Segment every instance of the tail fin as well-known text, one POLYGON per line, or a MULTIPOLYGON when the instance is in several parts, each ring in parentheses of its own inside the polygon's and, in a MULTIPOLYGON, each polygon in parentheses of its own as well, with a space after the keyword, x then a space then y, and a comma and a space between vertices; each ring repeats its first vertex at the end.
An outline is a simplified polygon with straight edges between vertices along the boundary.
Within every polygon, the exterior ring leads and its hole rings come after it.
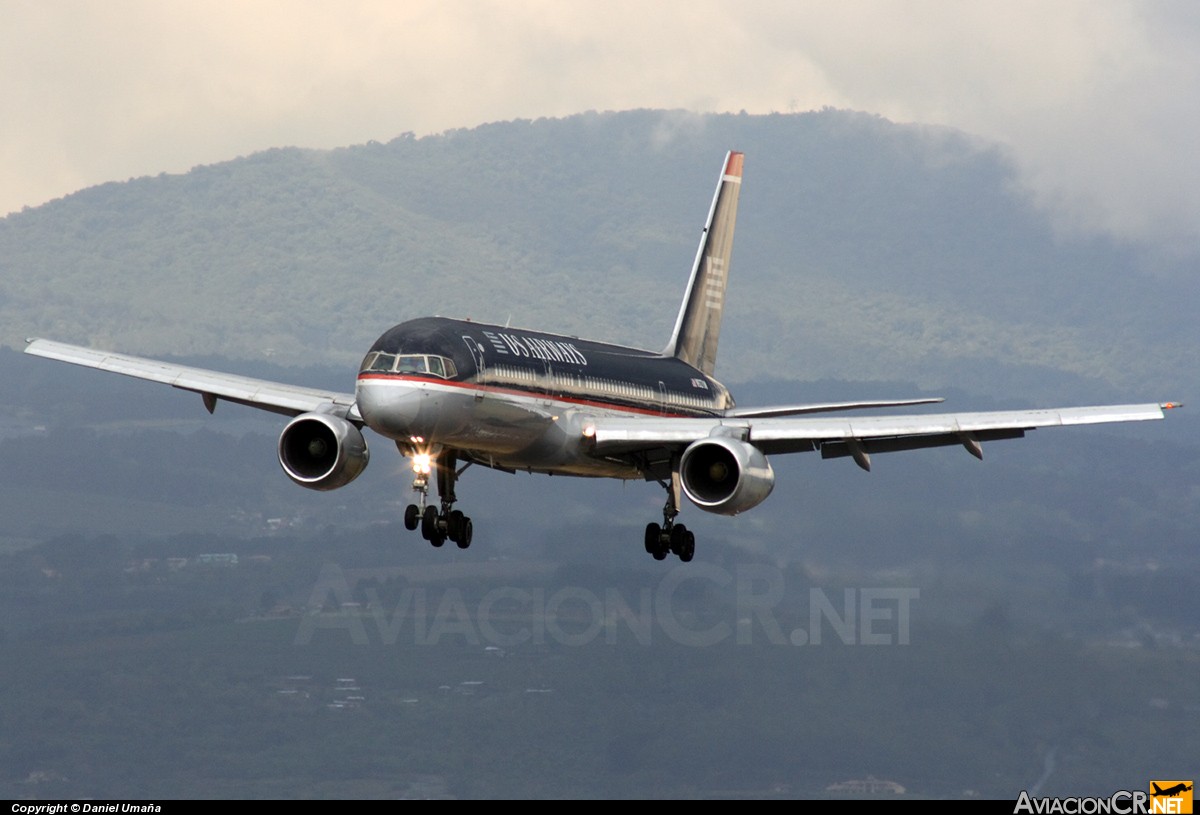
POLYGON ((742 175, 743 153, 731 151, 727 154, 704 229, 686 292, 671 337, 663 354, 679 358, 710 376, 714 371, 742 175))

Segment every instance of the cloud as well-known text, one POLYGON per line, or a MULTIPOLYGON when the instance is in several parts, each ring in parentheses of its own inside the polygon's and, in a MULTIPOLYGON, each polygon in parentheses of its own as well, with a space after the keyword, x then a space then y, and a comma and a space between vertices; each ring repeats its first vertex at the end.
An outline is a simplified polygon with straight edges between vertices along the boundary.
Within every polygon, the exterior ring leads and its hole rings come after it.
POLYGON ((898 120, 950 125, 1005 143, 1019 164, 1026 184, 1065 226, 1158 242, 1200 247, 1200 160, 1193 149, 1200 111, 1200 12, 1181 0, 1070 0, 984 4, 939 0, 775 3, 764 0, 581 4, 533 0, 413 2, 262 0, 252 4, 223 0, 120 0, 103 4, 78 1, 10 5, 0 36, 0 211, 17 210, 101 181, 188 168, 279 145, 330 147, 502 120, 640 107, 761 113, 833 106, 867 110, 898 120))

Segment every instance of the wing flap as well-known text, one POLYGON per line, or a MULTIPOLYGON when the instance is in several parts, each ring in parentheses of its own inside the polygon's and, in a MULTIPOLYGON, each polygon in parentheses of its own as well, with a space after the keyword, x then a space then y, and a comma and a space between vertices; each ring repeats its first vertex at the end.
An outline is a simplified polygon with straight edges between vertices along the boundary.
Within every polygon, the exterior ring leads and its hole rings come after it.
MULTIPOLYGON (((862 453, 870 454, 932 448, 933 447, 962 445, 979 458, 983 455, 979 446, 980 442, 1020 438, 1025 436, 1026 429, 996 429, 994 430, 973 432, 968 434, 940 434, 924 436, 908 436, 874 439, 865 439, 857 442, 857 446, 862 453)), ((826 459, 853 456, 857 454, 849 442, 825 442, 820 445, 821 458, 826 459)))
POLYGON ((134 356, 107 352, 43 339, 32 339, 25 349, 25 353, 168 385, 201 394, 210 412, 215 406, 215 398, 286 415, 297 415, 332 405, 345 408, 351 421, 361 421, 356 409, 354 395, 290 385, 134 356))

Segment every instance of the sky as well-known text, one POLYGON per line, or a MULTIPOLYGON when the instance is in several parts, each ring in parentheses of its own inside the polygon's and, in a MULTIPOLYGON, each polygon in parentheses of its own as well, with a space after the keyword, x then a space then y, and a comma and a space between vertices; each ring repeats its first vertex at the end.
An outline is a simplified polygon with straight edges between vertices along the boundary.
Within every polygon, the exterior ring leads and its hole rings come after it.
POLYGON ((1006 0, 1003 4, 934 0, 828 2, 745 0, 608 0, 602 3, 564 0, 132 0, 0 0, 0 216, 100 183, 188 170, 278 146, 329 148, 520 118, 561 117, 585 111, 663 108, 711 112, 799 112, 828 106, 880 114, 891 120, 951 126, 1004 145, 1020 170, 1022 182, 1064 229, 1113 235, 1191 254, 1200 250, 1200 6, 1188 0, 1006 0))

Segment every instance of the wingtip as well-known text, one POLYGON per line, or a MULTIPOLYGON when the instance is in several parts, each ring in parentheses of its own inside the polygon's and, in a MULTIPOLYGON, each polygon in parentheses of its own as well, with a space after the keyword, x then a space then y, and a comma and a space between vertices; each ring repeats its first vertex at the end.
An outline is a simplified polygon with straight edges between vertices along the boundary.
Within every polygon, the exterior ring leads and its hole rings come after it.
POLYGON ((1167 410, 1185 407, 1183 402, 1168 401, 1160 404, 1160 409, 1167 410))

